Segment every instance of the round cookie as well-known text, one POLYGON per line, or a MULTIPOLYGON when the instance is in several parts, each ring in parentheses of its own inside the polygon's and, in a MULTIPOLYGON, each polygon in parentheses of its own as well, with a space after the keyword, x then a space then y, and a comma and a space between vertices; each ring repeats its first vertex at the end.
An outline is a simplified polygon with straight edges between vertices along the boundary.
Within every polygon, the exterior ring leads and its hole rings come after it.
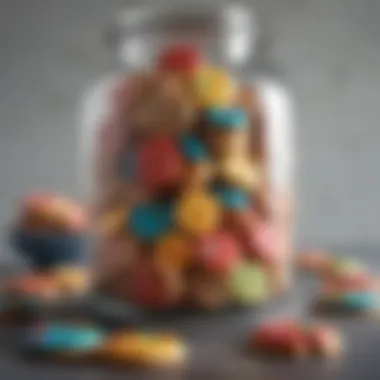
POLYGON ((221 209, 217 200, 207 193, 200 190, 191 190, 187 192, 180 198, 175 211, 175 217, 179 227, 186 232, 196 235, 203 235, 214 231, 218 228, 221 218, 221 209))
POLYGON ((154 262, 146 259, 137 264, 131 274, 129 281, 129 299, 135 304, 143 308, 151 310, 168 308, 174 306, 183 294, 184 288, 183 279, 179 273, 172 271, 164 270, 154 262))
POLYGON ((171 230, 173 226, 173 208, 171 204, 167 203, 148 203, 144 204, 138 205, 131 209, 129 219, 129 229, 132 235, 144 242, 151 242, 163 236, 171 230))
POLYGON ((250 199, 249 195, 245 192, 237 188, 229 187, 217 187, 213 189, 213 193, 219 201, 222 206, 227 209, 238 210, 244 210, 250 206, 250 199))
POLYGON ((181 151, 184 156, 188 161, 193 162, 205 161, 208 157, 208 152, 206 147, 204 143, 198 138, 192 134, 186 134, 180 137, 180 145, 181 151))
POLYGON ((26 349, 48 354, 67 356, 79 356, 91 354, 98 350, 105 341, 105 334, 100 330, 93 327, 58 323, 49 323, 44 325, 31 328, 27 333, 25 345, 26 349))
POLYGON ((260 167, 251 163, 246 157, 242 156, 230 156, 220 162, 220 177, 226 181, 233 186, 237 186, 247 190, 251 193, 261 185, 262 179, 262 175, 260 167))
POLYGON ((73 295, 80 295, 85 293, 89 290, 90 286, 90 272, 88 267, 65 266, 57 269, 53 271, 52 276, 58 288, 62 294, 73 295))
POLYGON ((248 118, 244 110, 236 108, 221 108, 213 107, 206 111, 205 119, 209 126, 213 129, 224 131, 231 131, 245 129, 248 123, 248 118))
POLYGON ((200 66, 203 60, 201 55, 198 50, 194 47, 189 45, 174 45, 176 46, 171 46, 166 49, 159 55, 158 60, 158 69, 183 74, 191 74, 195 72, 200 66))
POLYGON ((193 92, 196 103, 203 107, 222 107, 229 106, 233 101, 238 87, 232 77, 220 68, 210 67, 203 67, 194 74, 193 81, 193 92))
POLYGON ((197 263, 204 269, 212 273, 224 275, 228 274, 233 268, 240 258, 240 251, 238 243, 231 234, 221 231, 200 237, 196 242, 194 248, 197 259, 197 263))
POLYGON ((308 342, 302 330, 295 321, 287 320, 283 321, 281 320, 268 323, 264 323, 254 330, 250 338, 249 346, 253 350, 264 355, 275 356, 283 356, 297 359, 305 357, 308 353, 308 342))
POLYGON ((181 272, 188 267, 193 257, 193 251, 194 247, 190 239, 186 235, 176 232, 178 233, 172 233, 165 236, 158 241, 156 246, 154 252, 155 259, 158 265, 164 269, 175 270, 181 272))
POLYGON ((317 324, 310 327, 307 334, 312 353, 318 356, 323 357, 332 358, 340 356, 343 350, 343 344, 341 334, 336 330, 330 326, 326 325, 317 324))
POLYGON ((6 289, 6 292, 16 305, 16 307, 21 306, 34 306, 40 302, 56 300, 60 295, 60 291, 52 276, 37 274, 31 274, 20 277, 11 280, 6 289))
POLYGON ((263 302, 269 295, 268 278, 266 272, 259 266, 255 264, 243 261, 235 266, 231 272, 228 280, 229 290, 231 297, 237 304, 248 305, 263 302))
POLYGON ((149 139, 138 149, 137 156, 138 177, 141 184, 152 191, 158 191, 162 189, 174 186, 178 186, 180 184, 184 174, 184 162, 178 145, 175 139, 165 136, 157 136, 149 139))
POLYGON ((185 344, 179 339, 173 335, 156 333, 132 332, 134 331, 116 334, 110 337, 102 349, 99 358, 110 364, 135 367, 160 368, 172 368, 184 365, 188 355, 188 350, 185 344))

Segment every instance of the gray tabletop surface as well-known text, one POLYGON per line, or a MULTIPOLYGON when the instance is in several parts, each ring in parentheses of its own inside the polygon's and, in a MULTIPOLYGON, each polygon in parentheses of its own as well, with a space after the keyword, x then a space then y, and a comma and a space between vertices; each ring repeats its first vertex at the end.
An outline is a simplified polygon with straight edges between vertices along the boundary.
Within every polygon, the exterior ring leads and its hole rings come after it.
MULTIPOLYGON (((317 283, 306 275, 297 275, 292 292, 282 299, 259 309, 227 312, 216 315, 186 315, 163 318, 152 318, 145 321, 144 328, 155 331, 162 329, 180 334, 189 344, 191 355, 187 365, 180 370, 166 372, 144 371, 113 370, 98 366, 54 364, 48 361, 30 361, 23 359, 17 347, 17 334, 21 334, 19 328, 3 328, 0 332, 0 372, 4 378, 21 379, 51 380, 70 379, 74 380, 95 379, 204 379, 275 379, 288 380, 318 379, 355 380, 360 378, 367 380, 378 379, 380 375, 380 367, 377 354, 380 350, 380 331, 379 322, 355 318, 326 316, 315 318, 310 308, 312 297, 316 289, 317 283), (307 360, 295 363, 284 360, 265 360, 247 354, 244 349, 250 329, 265 318, 273 318, 277 316, 298 316, 308 320, 324 320, 341 329, 346 343, 346 349, 342 359, 334 361, 307 360)), ((375 272, 380 263, 380 247, 356 246, 335 248, 336 255, 353 256, 360 253, 363 261, 375 272)))

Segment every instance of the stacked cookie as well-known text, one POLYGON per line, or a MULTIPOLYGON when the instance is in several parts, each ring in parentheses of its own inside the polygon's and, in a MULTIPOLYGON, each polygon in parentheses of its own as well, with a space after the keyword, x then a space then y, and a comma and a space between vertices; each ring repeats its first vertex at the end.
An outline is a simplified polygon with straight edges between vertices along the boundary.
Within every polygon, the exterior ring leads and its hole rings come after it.
MULTIPOLYGON (((261 196, 265 183, 261 162, 256 159, 257 155, 252 138, 255 125, 251 111, 246 107, 247 91, 228 72, 213 66, 189 46, 176 46, 164 51, 158 60, 155 70, 138 74, 120 82, 114 101, 119 140, 118 148, 98 156, 108 157, 108 165, 102 164, 97 168, 101 178, 107 178, 99 220, 99 232, 102 239, 103 254, 100 266, 106 271, 113 259, 114 266, 108 275, 105 286, 111 293, 146 308, 164 308, 186 303, 196 307, 211 308, 221 307, 232 303, 249 304, 264 300, 268 294, 267 269, 277 263, 275 234, 262 212, 261 196), (128 249, 120 250, 123 241, 128 249), (117 254, 113 249, 119 247, 117 254)), ((115 131, 115 124, 109 130, 115 131)))
POLYGON ((7 296, 10 308, 39 307, 41 302, 56 300, 64 296, 81 294, 88 290, 89 284, 89 271, 84 265, 84 255, 87 226, 85 214, 82 208, 74 202, 64 197, 52 194, 35 194, 28 197, 22 204, 11 232, 11 243, 17 252, 23 256, 32 269, 32 273, 26 273, 12 278, 5 284, 3 291, 7 296))

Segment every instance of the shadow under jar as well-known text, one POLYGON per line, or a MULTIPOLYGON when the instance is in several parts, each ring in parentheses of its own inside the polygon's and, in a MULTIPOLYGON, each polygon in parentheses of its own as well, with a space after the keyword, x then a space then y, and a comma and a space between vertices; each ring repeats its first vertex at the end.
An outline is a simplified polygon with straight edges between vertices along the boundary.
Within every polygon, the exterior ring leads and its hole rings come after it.
POLYGON ((293 248, 293 165, 293 133, 291 101, 288 92, 277 80, 254 69, 256 63, 260 61, 260 37, 253 11, 244 4, 211 2, 131 7, 118 14, 107 42, 117 57, 118 71, 95 85, 86 95, 81 145, 81 177, 87 190, 86 195, 93 212, 95 243, 95 287, 110 296, 146 309, 170 309, 175 308, 218 309, 233 305, 250 305, 262 302, 275 293, 288 288, 291 278, 290 267, 293 248))

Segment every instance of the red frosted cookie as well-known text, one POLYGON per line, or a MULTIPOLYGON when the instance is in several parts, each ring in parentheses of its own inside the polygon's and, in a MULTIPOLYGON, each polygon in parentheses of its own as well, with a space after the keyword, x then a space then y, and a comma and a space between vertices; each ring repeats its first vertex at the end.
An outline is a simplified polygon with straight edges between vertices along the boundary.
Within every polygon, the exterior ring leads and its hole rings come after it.
POLYGON ((195 249, 199 264, 204 268, 212 272, 223 274, 227 273, 239 259, 240 255, 240 251, 238 243, 232 235, 226 232, 220 231, 222 232, 216 232, 199 238, 195 246, 195 249))
POLYGON ((199 67, 202 62, 202 57, 197 49, 190 45, 174 45, 176 46, 171 46, 162 52, 158 58, 158 65, 159 69, 182 73, 188 74, 193 72, 199 67))
POLYGON ((262 353, 272 355, 280 355, 289 356, 295 358, 300 358, 306 356, 308 349, 308 343, 306 338, 297 324, 293 321, 285 320, 287 321, 278 321, 264 324, 255 331, 251 337, 251 347, 256 350, 262 353))
POLYGON ((289 356, 295 358, 314 355, 329 357, 338 357, 342 350, 342 340, 339 332, 327 325, 315 324, 305 325, 291 320, 281 321, 282 320, 261 325, 253 334, 251 338, 251 347, 264 354, 289 356))
POLYGON ((154 191, 173 186, 179 185, 183 177, 184 171, 184 163, 178 146, 175 140, 169 137, 159 136, 150 139, 143 144, 138 151, 137 158, 138 176, 142 184, 151 190, 154 191))

